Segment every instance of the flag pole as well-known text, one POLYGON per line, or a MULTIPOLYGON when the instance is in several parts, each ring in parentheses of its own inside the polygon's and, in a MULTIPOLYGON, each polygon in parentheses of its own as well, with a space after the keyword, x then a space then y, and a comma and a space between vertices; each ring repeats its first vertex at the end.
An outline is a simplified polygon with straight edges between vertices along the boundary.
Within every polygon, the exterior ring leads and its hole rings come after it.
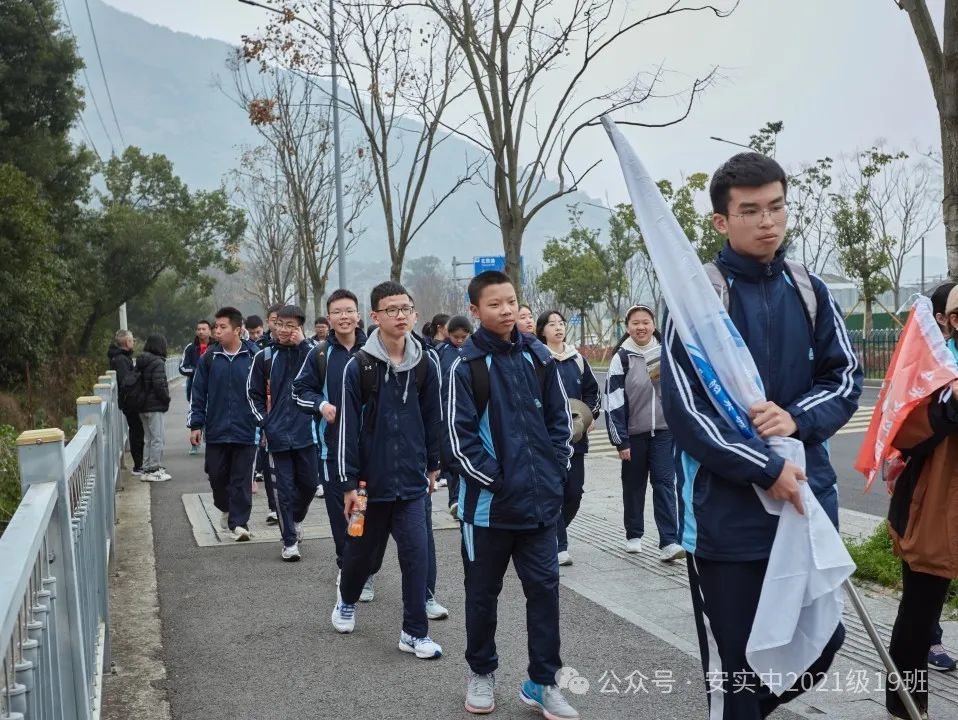
POLYGON ((889 675, 887 681, 891 682, 893 678, 896 679, 896 691, 912 720, 922 720, 920 712, 912 697, 901 678, 899 672, 886 648, 857 591, 850 579, 846 579, 843 584, 846 591, 851 600, 889 675))

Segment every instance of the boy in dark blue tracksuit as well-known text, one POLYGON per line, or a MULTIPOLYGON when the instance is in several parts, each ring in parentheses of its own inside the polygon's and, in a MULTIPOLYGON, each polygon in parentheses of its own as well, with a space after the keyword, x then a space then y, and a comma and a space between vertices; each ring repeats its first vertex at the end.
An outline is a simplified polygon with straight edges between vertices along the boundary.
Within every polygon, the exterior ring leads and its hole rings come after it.
POLYGON ((205 432, 206 444, 205 467, 213 494, 214 506, 222 512, 221 526, 230 528, 236 541, 250 540, 248 525, 252 504, 252 487, 255 458, 259 435, 256 420, 246 399, 246 383, 257 348, 251 343, 240 340, 243 316, 235 307, 224 307, 217 311, 214 320, 220 342, 210 346, 205 355, 199 359, 194 371, 188 425, 191 431, 191 445, 198 446, 205 432))
POLYGON ((265 433, 271 473, 275 490, 283 548, 281 556, 284 561, 298 561, 301 556, 298 544, 302 537, 300 524, 304 520, 318 484, 318 458, 316 448, 317 440, 315 426, 310 417, 298 411, 292 396, 292 383, 303 364, 311 346, 303 337, 304 312, 296 306, 288 305, 278 312, 274 342, 256 354, 247 383, 247 395, 257 421, 265 433))
POLYGON ((320 476, 325 488, 324 499, 336 550, 336 565, 341 569, 347 524, 343 509, 343 494, 336 462, 338 406, 342 395, 342 381, 345 365, 366 342, 365 333, 357 327, 359 317, 357 297, 350 290, 339 289, 328 295, 327 310, 332 328, 326 339, 325 358, 325 371, 320 374, 316 355, 324 350, 318 346, 311 350, 293 383, 293 397, 300 411, 315 417, 318 421, 320 476))
POLYGON ((344 492, 344 508, 347 516, 359 507, 357 488, 360 480, 365 481, 368 498, 364 530, 360 536, 347 535, 343 556, 339 598, 330 618, 336 630, 345 634, 355 629, 355 605, 389 533, 395 539, 402 576, 403 624, 398 648, 424 660, 441 657, 442 648, 429 637, 426 604, 427 540, 426 536, 425 497, 434 489, 439 467, 441 408, 440 386, 436 365, 410 333, 415 311, 407 292, 399 283, 385 282, 376 286, 371 293, 372 316, 377 325, 361 351, 345 365, 339 414, 337 465, 344 492))
POLYGON ((482 715, 494 709, 494 673, 498 666, 495 638, 497 601, 510 558, 521 581, 526 600, 530 679, 522 685, 520 699, 555 718, 578 718, 578 713, 567 703, 556 685, 556 673, 561 669, 559 617, 559 573, 556 543, 556 526, 563 504, 563 487, 572 451, 570 443, 572 428, 567 398, 555 363, 548 349, 531 335, 520 334, 515 325, 519 310, 515 290, 507 274, 486 270, 471 281, 468 289, 472 313, 482 322, 451 367, 445 403, 449 450, 461 472, 458 511, 462 526, 462 552, 465 574, 467 644, 465 655, 471 671, 464 703, 468 711, 482 715))
POLYGON ((662 403, 666 419, 674 434, 681 541, 685 548, 703 665, 707 677, 717 669, 723 674, 707 683, 711 717, 717 720, 759 720, 822 678, 845 636, 840 623, 821 655, 791 689, 779 698, 761 683, 760 675, 775 668, 749 668, 745 652, 779 518, 766 512, 752 486, 764 488, 773 499, 791 502, 801 511, 800 483, 806 481, 835 525, 839 522, 836 476, 828 457, 828 439, 853 416, 861 390, 862 376, 839 309, 823 282, 784 257, 786 175, 776 161, 753 152, 734 156, 714 174, 710 190, 714 210, 713 224, 729 241, 719 255, 716 290, 728 300, 729 315, 751 351, 768 398, 749 410, 757 435, 747 440, 722 419, 712 404, 670 319, 665 325, 662 359, 662 403), (806 472, 773 452, 766 439, 775 436, 794 436, 805 443, 806 472))

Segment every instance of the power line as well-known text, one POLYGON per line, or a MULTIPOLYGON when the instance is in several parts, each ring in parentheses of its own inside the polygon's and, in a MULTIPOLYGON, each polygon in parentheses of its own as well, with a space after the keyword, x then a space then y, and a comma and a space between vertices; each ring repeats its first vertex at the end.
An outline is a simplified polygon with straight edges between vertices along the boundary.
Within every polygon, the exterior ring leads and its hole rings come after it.
MULTIPOLYGON (((31 0, 31 3, 36 13, 42 31, 47 41, 52 43, 52 36, 50 32, 47 28, 41 10, 37 4, 37 0, 31 0)), ((102 159, 94 143, 87 127, 80 112, 77 112, 77 118, 80 124, 83 133, 85 137, 97 158, 102 161, 102 159)))
MULTIPOLYGON (((107 140, 110 145, 112 154, 115 154, 115 147, 100 110, 88 76, 85 63, 84 63, 81 69, 84 78, 84 82, 101 127, 107 140)), ((61 0, 61 4, 70 34, 73 38, 78 48, 79 44, 72 23, 65 0, 61 0)), ((92 147, 92 137, 88 132, 87 134, 92 147)), ((94 151, 99 158, 99 155, 94 146, 94 151)))
POLYGON ((88 0, 84 0, 86 11, 90 26, 93 41, 100 68, 113 118, 122 144, 126 145, 117 117, 112 97, 100 51, 91 14, 88 0))

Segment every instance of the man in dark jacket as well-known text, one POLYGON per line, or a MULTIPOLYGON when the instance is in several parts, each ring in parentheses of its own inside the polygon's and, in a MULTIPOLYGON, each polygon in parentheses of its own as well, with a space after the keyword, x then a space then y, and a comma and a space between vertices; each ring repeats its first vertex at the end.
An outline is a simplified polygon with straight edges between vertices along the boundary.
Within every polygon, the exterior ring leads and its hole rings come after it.
POLYGON ((253 359, 258 350, 253 343, 241 339, 243 316, 235 307, 224 307, 217 311, 214 322, 218 343, 212 346, 197 365, 191 399, 191 406, 188 422, 191 444, 198 445, 205 431, 206 445, 206 470, 214 498, 214 504, 221 512, 221 527, 231 530, 236 541, 250 540, 248 524, 252 506, 252 487, 255 457, 259 439, 259 432, 252 409, 246 399, 246 386, 253 359))
POLYGON ((145 392, 144 404, 140 409, 140 416, 144 431, 144 456, 142 481, 165 481, 172 478, 161 464, 165 441, 163 416, 169 409, 171 399, 166 374, 167 342, 162 335, 150 335, 145 343, 144 350, 137 358, 135 366, 140 373, 145 392))
POLYGON ((318 484, 317 434, 312 418, 298 411, 292 395, 292 383, 304 363, 311 346, 302 333, 306 316, 298 306, 288 305, 279 310, 276 321, 274 342, 258 352, 253 360, 247 384, 247 397, 258 425, 265 433, 272 479, 277 497, 276 502, 283 545, 281 556, 284 561, 292 562, 301 559, 299 543, 302 539, 301 523, 305 518, 318 484))
POLYGON ((520 699, 551 717, 571 720, 580 717, 558 689, 556 673, 560 670, 559 583, 556 530, 564 499, 563 487, 572 453, 572 422, 566 394, 550 351, 534 337, 520 333, 516 327, 519 305, 510 277, 500 271, 485 271, 469 283, 470 308, 481 324, 452 364, 446 390, 444 415, 451 457, 461 473, 458 513, 462 524, 462 552, 465 574, 466 658, 471 670, 466 693, 465 709, 479 715, 494 710, 494 673, 498 666, 495 638, 498 597, 510 558, 521 581, 526 599, 530 678, 521 686, 520 699))
POLYGON ((341 401, 343 372, 346 364, 365 343, 367 337, 358 327, 358 300, 350 290, 337 289, 327 298, 327 311, 332 323, 332 332, 328 335, 325 348, 321 343, 312 349, 293 383, 293 397, 300 411, 315 417, 318 422, 320 480, 325 487, 324 498, 336 550, 336 564, 342 569, 342 556, 346 533, 346 521, 343 509, 343 494, 336 461, 338 407, 341 401), (318 364, 317 357, 325 352, 325 365, 318 364))
POLYGON ((134 365, 133 355, 134 335, 128 330, 118 330, 108 350, 108 356, 111 369, 115 371, 117 381, 119 406, 127 421, 128 429, 128 441, 133 464, 132 474, 136 476, 142 475, 143 469, 144 437, 144 429, 137 409, 129 406, 124 389, 124 381, 134 365))
POLYGON ((404 619, 398 648, 424 660, 441 657, 442 648, 429 637, 426 611, 427 553, 425 497, 434 490, 440 464, 441 397, 437 365, 409 333, 415 312, 407 291, 400 284, 390 281, 378 284, 371 293, 372 316, 379 326, 369 337, 362 350, 345 365, 339 414, 337 466, 344 491, 345 512, 349 516, 359 505, 357 489, 360 479, 365 482, 369 500, 361 536, 347 536, 342 560, 341 595, 330 618, 337 632, 351 633, 355 626, 355 605, 387 537, 391 533, 396 543, 402 572, 404 619))
POLYGON ((749 667, 745 653, 779 519, 766 511, 754 487, 762 488, 774 499, 792 502, 801 513, 801 484, 806 481, 835 526, 839 523, 836 475, 829 461, 828 439, 854 415, 862 384, 862 373, 844 325, 842 313, 822 281, 786 258, 783 244, 786 226, 786 175, 776 161, 756 153, 742 153, 732 158, 714 174, 710 189, 715 229, 729 239, 716 262, 722 282, 716 289, 728 302, 729 315, 755 360, 768 400, 749 409, 756 435, 746 439, 719 416, 670 318, 664 328, 661 389, 664 414, 675 438, 680 541, 687 552, 691 592, 712 717, 733 720, 764 717, 818 681, 844 640, 844 628, 840 623, 823 652, 793 687, 778 698, 761 681, 760 674, 774 669, 749 667), (792 436, 804 442, 805 471, 772 451, 768 441, 773 436, 792 436), (716 667, 722 677, 708 679, 716 667))
POLYGON ((179 368, 180 374, 186 376, 186 394, 188 401, 197 364, 211 342, 212 329, 208 320, 199 320, 196 325, 194 340, 184 348, 179 368))

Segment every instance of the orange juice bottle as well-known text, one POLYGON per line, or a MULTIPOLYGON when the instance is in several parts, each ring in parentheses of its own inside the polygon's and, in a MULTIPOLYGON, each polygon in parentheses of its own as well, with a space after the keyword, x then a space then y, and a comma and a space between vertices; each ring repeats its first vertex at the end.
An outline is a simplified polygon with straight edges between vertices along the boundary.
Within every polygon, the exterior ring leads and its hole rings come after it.
POLYGON ((356 537, 363 536, 365 516, 367 505, 367 494, 365 481, 360 481, 357 493, 358 494, 359 504, 353 511, 350 516, 347 531, 350 536, 356 537))

